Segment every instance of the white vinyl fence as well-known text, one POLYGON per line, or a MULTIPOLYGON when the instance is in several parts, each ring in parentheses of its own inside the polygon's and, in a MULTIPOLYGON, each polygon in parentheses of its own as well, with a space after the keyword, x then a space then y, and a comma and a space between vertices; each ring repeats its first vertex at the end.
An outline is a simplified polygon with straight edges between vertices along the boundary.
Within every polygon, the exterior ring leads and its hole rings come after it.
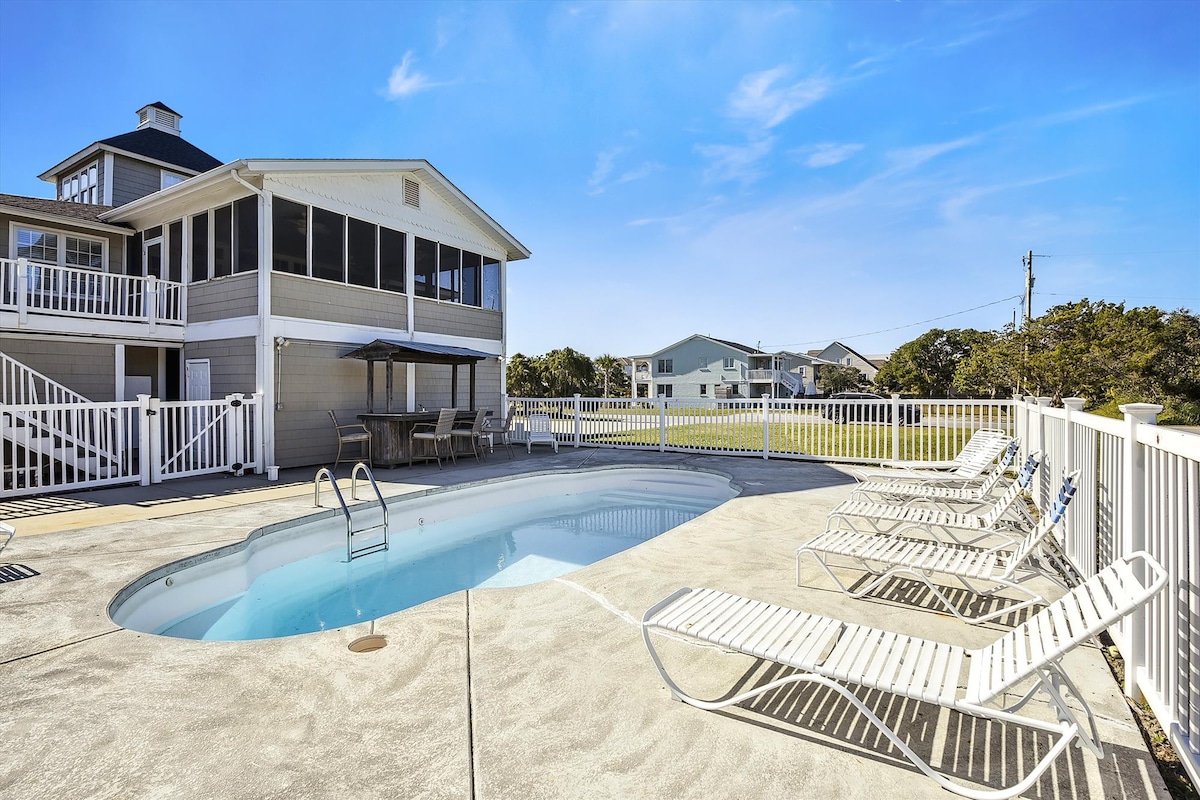
POLYGON ((1046 456, 1038 475, 1035 496, 1046 502, 1063 472, 1081 469, 1081 484, 1066 516, 1065 540, 1059 543, 1074 568, 1086 578, 1116 558, 1137 550, 1147 550, 1169 572, 1168 588, 1145 608, 1109 630, 1125 661, 1125 693, 1132 698, 1144 696, 1182 760, 1194 783, 1200 783, 1200 435, 1158 427, 1154 422, 1162 406, 1143 404, 1122 405, 1125 420, 1108 419, 1082 412, 1083 400, 1067 397, 1064 409, 1050 408, 1048 398, 1026 398, 1015 403, 1018 432, 1027 450, 1041 448, 1046 456))
POLYGON ((147 485, 168 479, 215 472, 263 471, 261 393, 248 396, 234 394, 218 400, 165 402, 141 394, 136 401, 112 403, 75 402, 44 404, 5 404, 0 413, 0 446, 4 447, 0 476, 0 498, 132 483, 147 485))
POLYGON ((575 397, 548 399, 509 398, 515 410, 513 441, 523 441, 529 414, 547 413, 558 442, 577 447, 609 447, 679 452, 864 463, 892 460, 952 459, 975 430, 988 427, 1013 433, 1012 401, 904 400, 897 397, 885 400, 758 399, 720 400, 593 398, 575 397))

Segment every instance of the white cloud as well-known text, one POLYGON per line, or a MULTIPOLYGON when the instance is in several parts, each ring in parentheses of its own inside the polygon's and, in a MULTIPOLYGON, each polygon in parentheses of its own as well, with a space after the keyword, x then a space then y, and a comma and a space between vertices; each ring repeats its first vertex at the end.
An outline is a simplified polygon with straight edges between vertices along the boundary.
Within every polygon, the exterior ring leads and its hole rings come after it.
POLYGON ((981 134, 950 141, 893 150, 887 154, 893 165, 893 170, 897 171, 913 169, 933 159, 945 154, 977 143, 982 139, 981 134))
POLYGON ((620 146, 616 146, 598 153, 592 175, 588 182, 589 194, 601 194, 604 190, 604 183, 615 168, 616 160, 627 148, 620 146))
POLYGON ((798 155, 805 156, 804 163, 810 168, 819 168, 836 165, 850 158, 864 148, 864 144, 852 143, 839 144, 835 143, 820 143, 792 151, 798 155))
POLYGON ((711 162, 703 174, 706 181, 717 182, 736 180, 744 183, 750 183, 762 177, 763 172, 757 165, 771 150, 775 141, 774 136, 752 141, 745 146, 727 145, 695 145, 695 151, 711 162))
POLYGON ((614 181, 614 184, 620 184, 627 183, 642 179, 662 169, 662 165, 655 162, 645 162, 637 167, 624 173, 614 181))
POLYGON ((745 75, 729 99, 729 114, 735 118, 746 120, 766 130, 775 127, 796 113, 823 98, 832 89, 833 81, 823 77, 811 77, 789 85, 776 86, 776 82, 785 77, 789 71, 784 65, 773 69, 745 75))
POLYGON ((404 56, 402 62, 394 68, 388 81, 387 96, 390 101, 405 97, 441 84, 431 81, 427 75, 411 68, 410 64, 413 60, 413 51, 408 51, 404 56))

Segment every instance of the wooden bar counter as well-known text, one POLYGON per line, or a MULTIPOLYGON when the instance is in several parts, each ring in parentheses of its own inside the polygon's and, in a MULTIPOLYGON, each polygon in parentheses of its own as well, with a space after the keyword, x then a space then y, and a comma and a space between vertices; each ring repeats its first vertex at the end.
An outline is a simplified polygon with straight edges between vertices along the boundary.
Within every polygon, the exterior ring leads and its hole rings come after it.
MULTIPOLYGON (((420 423, 435 424, 440 413, 436 410, 421 412, 374 413, 359 414, 358 418, 372 435, 372 466, 391 467, 409 464, 409 438, 414 425, 420 423)), ((452 437, 452 442, 456 455, 471 454, 470 438, 452 437)), ((459 410, 456 415, 456 426, 471 426, 477 412, 468 410, 459 410)), ((418 443, 414 459, 432 458, 432 446, 425 447, 425 443, 418 443)))

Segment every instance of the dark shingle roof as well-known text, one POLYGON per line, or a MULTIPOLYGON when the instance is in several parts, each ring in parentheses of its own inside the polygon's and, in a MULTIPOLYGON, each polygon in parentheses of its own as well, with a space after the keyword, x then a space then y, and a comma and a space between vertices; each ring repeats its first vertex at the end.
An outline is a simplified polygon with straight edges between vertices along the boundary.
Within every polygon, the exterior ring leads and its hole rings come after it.
POLYGON ((742 344, 727 340, 720 339, 713 337, 707 337, 715 341, 719 342, 735 349, 743 350, 746 353, 751 354, 759 352, 756 348, 749 347, 742 344))
POLYGON ((201 173, 220 166, 222 162, 176 135, 151 128, 145 128, 102 140, 99 143, 181 167, 185 169, 201 173))
POLYGON ((156 101, 156 102, 149 104, 148 107, 161 109, 162 110, 180 117, 183 116, 178 112, 170 108, 164 104, 160 101, 156 101))
POLYGON ((87 204, 7 194, 0 194, 0 205, 35 212, 62 217, 66 219, 105 224, 114 227, 126 227, 119 223, 107 223, 99 219, 99 215, 112 210, 113 207, 95 204, 87 204))

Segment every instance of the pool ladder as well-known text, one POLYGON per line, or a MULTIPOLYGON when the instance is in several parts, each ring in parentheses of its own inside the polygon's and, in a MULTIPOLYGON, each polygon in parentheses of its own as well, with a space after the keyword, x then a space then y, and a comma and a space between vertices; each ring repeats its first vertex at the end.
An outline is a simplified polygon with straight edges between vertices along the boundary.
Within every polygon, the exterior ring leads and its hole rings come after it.
POLYGON ((387 550, 389 527, 387 506, 370 469, 364 462, 357 462, 353 469, 351 479, 351 489, 352 499, 357 500, 357 480, 360 472, 365 474, 379 501, 383 516, 382 523, 368 527, 355 529, 351 513, 333 474, 329 468, 320 468, 314 479, 314 505, 320 508, 321 479, 327 478, 333 489, 346 519, 347 543, 347 562, 351 561, 355 558, 387 550), (383 533, 382 541, 377 541, 355 548, 354 543, 354 536, 372 532, 380 529, 383 533))

